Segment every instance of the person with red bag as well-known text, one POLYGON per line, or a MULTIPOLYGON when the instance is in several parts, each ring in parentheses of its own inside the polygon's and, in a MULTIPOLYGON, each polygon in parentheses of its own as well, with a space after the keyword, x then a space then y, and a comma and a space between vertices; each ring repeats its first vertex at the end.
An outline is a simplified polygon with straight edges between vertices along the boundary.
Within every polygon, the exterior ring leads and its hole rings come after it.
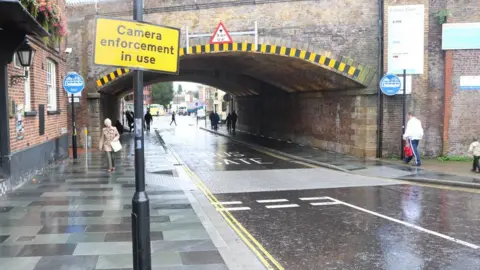
POLYGON ((404 161, 408 164, 415 157, 415 162, 414 166, 421 166, 420 155, 418 151, 418 146, 421 139, 423 139, 424 132, 421 121, 414 116, 413 112, 408 112, 408 120, 404 135, 403 136, 404 139, 407 140, 409 147, 410 145, 413 153, 409 158, 406 154, 404 161))
POLYGON ((404 140, 404 157, 407 158, 411 158, 413 155, 413 151, 407 140, 404 140))

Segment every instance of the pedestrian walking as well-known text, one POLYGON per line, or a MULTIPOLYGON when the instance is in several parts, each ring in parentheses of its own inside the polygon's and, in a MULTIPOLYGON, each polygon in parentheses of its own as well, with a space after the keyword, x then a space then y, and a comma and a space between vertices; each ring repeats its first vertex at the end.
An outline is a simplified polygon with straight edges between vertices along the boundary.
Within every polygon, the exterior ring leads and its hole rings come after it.
POLYGON ((236 123, 238 119, 238 116, 235 111, 233 111, 231 120, 232 122, 232 131, 234 135, 236 132, 236 123))
POLYGON ((229 134, 231 132, 232 124, 232 114, 230 113, 228 113, 226 120, 227 126, 227 130, 229 134))
POLYGON ((217 112, 214 112, 213 119, 213 123, 214 121, 213 126, 215 131, 219 130, 218 129, 218 124, 220 120, 220 118, 217 112))
POLYGON ((175 123, 175 126, 177 126, 176 119, 175 111, 173 111, 172 114, 172 119, 170 125, 171 127, 172 123, 175 123))
POLYGON ((104 122, 105 126, 102 130, 99 147, 101 151, 103 150, 106 154, 108 161, 109 167, 108 172, 112 172, 115 171, 114 147, 118 147, 120 135, 116 127, 112 126, 111 119, 106 118, 104 122))
POLYGON ((213 111, 209 114, 209 118, 211 125, 211 129, 214 129, 214 112, 213 111))
POLYGON ((423 139, 424 132, 421 121, 415 117, 413 112, 408 112, 408 120, 406 128, 403 137, 408 143, 411 147, 413 151, 413 156, 404 158, 404 162, 408 164, 414 157, 415 161, 414 166, 421 166, 420 155, 418 151, 419 142, 423 139))
POLYGON ((473 166, 472 171, 475 172, 480 173, 480 163, 479 165, 480 157, 480 142, 478 138, 476 138, 475 137, 474 142, 471 143, 469 147, 468 152, 471 155, 473 155, 473 166))
POLYGON ((150 132, 150 128, 152 121, 153 123, 153 118, 151 114, 150 115, 150 111, 148 108, 147 111, 144 117, 145 122, 146 126, 146 130, 149 132, 150 132))
POLYGON ((119 120, 117 120, 115 126, 120 135, 122 135, 124 131, 124 128, 122 124, 119 120))
POLYGON ((126 115, 129 131, 130 132, 132 132, 134 119, 133 112, 132 112, 128 110, 126 111, 126 115))

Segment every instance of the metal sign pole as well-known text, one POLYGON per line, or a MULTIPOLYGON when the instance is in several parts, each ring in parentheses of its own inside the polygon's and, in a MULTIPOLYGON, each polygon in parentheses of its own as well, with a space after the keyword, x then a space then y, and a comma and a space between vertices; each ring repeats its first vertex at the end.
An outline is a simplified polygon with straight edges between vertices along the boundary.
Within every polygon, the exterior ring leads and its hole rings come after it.
POLYGON ((186 26, 186 43, 185 54, 188 54, 189 42, 189 37, 188 26, 186 26))
POLYGON ((258 51, 258 24, 256 20, 255 23, 255 50, 258 51))
POLYGON ((74 98, 74 94, 71 94, 71 101, 72 111, 71 109, 72 117, 72 145, 73 159, 77 159, 77 142, 76 138, 77 134, 75 124, 75 109, 74 98))
MULTIPOLYGON (((150 228, 149 207, 149 200, 145 188, 145 162, 144 158, 143 109, 143 71, 137 70, 134 73, 134 103, 135 125, 135 185, 136 189, 132 201, 132 212, 131 216, 132 222, 132 241, 134 270, 151 270, 151 264, 150 228)), ((133 19, 137 21, 143 21, 143 0, 133 0, 133 19)))
POLYGON ((404 134, 405 134, 406 122, 406 69, 404 69, 403 72, 403 95, 402 100, 403 104, 401 105, 403 106, 402 111, 403 112, 402 117, 402 131, 401 150, 401 158, 402 160, 405 158, 403 149, 404 147, 403 133, 404 134))

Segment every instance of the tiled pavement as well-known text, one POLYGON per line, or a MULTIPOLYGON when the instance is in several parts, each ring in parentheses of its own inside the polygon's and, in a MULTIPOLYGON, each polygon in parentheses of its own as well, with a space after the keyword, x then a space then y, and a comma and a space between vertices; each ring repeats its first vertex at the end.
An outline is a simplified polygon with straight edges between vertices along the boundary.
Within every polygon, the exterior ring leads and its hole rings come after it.
MULTIPOLYGON (((68 161, 58 164, 7 196, 0 197, 0 269, 31 270, 73 269, 77 270, 102 269, 132 269, 131 220, 131 200, 134 190, 134 171, 133 140, 127 136, 122 138, 124 148, 117 160, 117 171, 111 175, 106 172, 106 161, 100 153, 90 154, 90 158, 81 157, 75 162, 68 161)), ((152 263, 153 269, 206 269, 228 269, 181 187, 173 166, 175 162, 159 145, 155 136, 151 135, 146 137, 145 145, 147 189, 150 198, 151 216, 152 263)))

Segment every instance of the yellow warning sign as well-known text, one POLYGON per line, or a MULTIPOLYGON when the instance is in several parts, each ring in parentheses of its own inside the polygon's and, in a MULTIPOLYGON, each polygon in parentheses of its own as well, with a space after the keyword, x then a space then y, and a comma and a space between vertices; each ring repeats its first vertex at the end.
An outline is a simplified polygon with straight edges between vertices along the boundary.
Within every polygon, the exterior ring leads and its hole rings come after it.
POLYGON ((94 53, 94 63, 98 65, 103 65, 121 67, 125 67, 133 69, 154 71, 167 73, 178 74, 179 64, 180 29, 175 28, 150 24, 127 20, 112 19, 103 17, 97 17, 96 21, 94 53))

